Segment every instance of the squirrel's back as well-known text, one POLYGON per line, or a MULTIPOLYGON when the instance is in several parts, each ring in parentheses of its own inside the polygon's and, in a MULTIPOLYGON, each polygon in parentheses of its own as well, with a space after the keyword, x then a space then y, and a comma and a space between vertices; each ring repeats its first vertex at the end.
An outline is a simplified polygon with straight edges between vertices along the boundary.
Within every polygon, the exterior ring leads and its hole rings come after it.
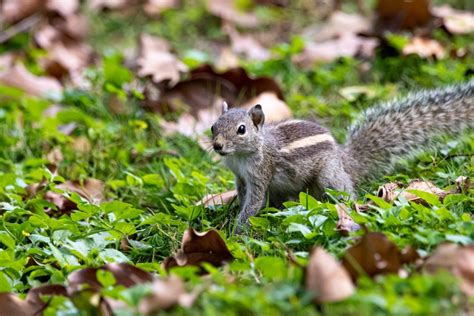
POLYGON ((363 113, 360 120, 350 129, 348 138, 345 148, 345 164, 348 172, 352 174, 356 182, 367 180, 376 175, 381 171, 387 171, 393 164, 394 160, 420 149, 429 144, 438 136, 445 134, 454 136, 469 128, 474 128, 474 80, 461 84, 432 90, 428 90, 410 94, 403 98, 386 103, 369 109, 363 113))

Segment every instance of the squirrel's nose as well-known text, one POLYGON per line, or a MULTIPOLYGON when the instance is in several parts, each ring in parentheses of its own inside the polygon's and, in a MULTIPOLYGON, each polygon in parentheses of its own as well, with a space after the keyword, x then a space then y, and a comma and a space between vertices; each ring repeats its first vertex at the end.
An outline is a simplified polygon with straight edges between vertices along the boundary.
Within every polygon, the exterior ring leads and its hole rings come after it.
POLYGON ((223 149, 223 145, 219 143, 214 143, 213 146, 214 150, 219 151, 223 149))

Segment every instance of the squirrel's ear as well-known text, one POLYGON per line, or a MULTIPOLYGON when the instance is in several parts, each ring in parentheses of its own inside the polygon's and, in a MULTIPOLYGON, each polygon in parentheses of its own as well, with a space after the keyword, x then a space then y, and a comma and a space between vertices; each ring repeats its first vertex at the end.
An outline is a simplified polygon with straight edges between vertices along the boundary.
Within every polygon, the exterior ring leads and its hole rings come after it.
POLYGON ((222 106, 222 114, 223 114, 228 111, 228 103, 225 101, 223 101, 222 106))
POLYGON ((248 112, 255 126, 259 129, 263 126, 265 118, 264 113, 260 104, 257 104, 248 111, 250 112, 248 112))

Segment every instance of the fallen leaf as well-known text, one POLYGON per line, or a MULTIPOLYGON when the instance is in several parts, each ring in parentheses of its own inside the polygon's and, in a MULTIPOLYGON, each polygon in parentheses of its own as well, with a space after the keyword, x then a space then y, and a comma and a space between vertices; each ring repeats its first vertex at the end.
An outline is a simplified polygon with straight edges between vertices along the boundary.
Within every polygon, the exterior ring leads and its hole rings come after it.
POLYGON ((237 56, 232 50, 232 49, 228 47, 224 47, 220 52, 216 62, 214 64, 217 70, 221 71, 225 71, 231 68, 235 68, 239 66, 239 60, 237 56))
POLYGON ((306 282, 306 290, 312 293, 316 303, 322 303, 340 301, 349 297, 355 292, 355 288, 350 276, 346 270, 334 257, 329 254, 321 247, 316 247, 311 251, 305 277, 306 282))
POLYGON ((346 236, 351 232, 356 231, 360 229, 360 225, 354 222, 352 218, 346 213, 348 209, 346 205, 339 203, 337 205, 336 203, 336 208, 338 216, 338 221, 336 226, 336 230, 340 232, 341 234, 346 236))
MULTIPOLYGON (((48 306, 48 302, 46 302, 40 297, 45 296, 68 296, 66 288, 62 285, 47 284, 49 285, 44 285, 33 288, 29 290, 27 294, 26 301, 36 307, 38 311, 42 311, 48 306)), ((0 314, 1 316, 1 311, 0 314)))
POLYGON ((187 67, 170 52, 171 48, 167 41, 161 38, 155 37, 148 34, 142 34, 140 38, 140 52, 137 60, 138 68, 138 75, 141 77, 151 76, 153 81, 157 83, 164 81, 169 81, 171 86, 175 85, 179 81, 181 72, 187 71, 187 67))
POLYGON ((30 289, 25 300, 20 299, 16 294, 10 293, 0 293, 0 315, 30 316, 33 315, 42 315, 43 310, 47 307, 48 303, 42 300, 40 296, 54 296, 58 295, 63 296, 68 296, 65 287, 61 285, 44 285, 30 289))
POLYGON ((133 0, 89 0, 89 4, 90 8, 95 10, 100 9, 110 9, 114 10, 123 8, 129 5, 132 1, 133 0))
POLYGON ((266 77, 250 78, 246 71, 241 67, 233 68, 221 73, 216 72, 210 65, 204 65, 191 71, 188 76, 188 79, 180 82, 171 88, 163 88, 161 91, 151 94, 146 89, 145 94, 147 98, 143 105, 146 109, 156 112, 164 113, 184 110, 194 116, 202 109, 207 109, 218 101, 220 107, 221 101, 226 100, 230 105, 239 106, 254 97, 264 92, 274 92, 279 99, 283 100, 283 96, 282 91, 277 83, 273 79, 266 77))
POLYGON ((87 153, 91 151, 92 147, 87 137, 83 136, 79 136, 79 137, 74 138, 72 142, 72 147, 76 152, 83 153, 87 153))
POLYGON ((40 96, 44 95, 48 93, 58 93, 62 91, 62 87, 60 83, 55 79, 50 77, 42 77, 36 76, 32 74, 21 64, 17 64, 12 67, 4 71, 0 72, 0 84, 17 88, 24 91, 29 94, 35 96, 40 96))
POLYGON ((63 155, 59 147, 55 147, 46 155, 46 159, 47 159, 49 163, 48 168, 53 174, 56 174, 59 165, 64 159, 63 155))
POLYGON ((229 23, 224 23, 223 29, 228 35, 231 41, 231 46, 233 51, 238 54, 242 55, 252 60, 261 60, 259 61, 267 60, 270 56, 269 50, 262 46, 255 38, 250 35, 243 35, 238 32, 233 25, 229 23))
POLYGON ((409 28, 414 28, 420 26, 425 26, 430 21, 432 16, 430 10, 430 0, 412 0, 408 1, 404 0, 378 0, 376 8, 377 18, 378 20, 375 27, 375 30, 382 29, 397 30, 409 28))
POLYGON ((62 38, 63 34, 59 33, 54 27, 47 26, 40 30, 35 38, 38 45, 46 50, 48 55, 41 59, 40 62, 47 73, 56 78, 61 78, 67 75, 74 76, 84 70, 86 66, 88 66, 92 60, 92 49, 87 45, 83 43, 75 41, 64 41, 62 38))
POLYGON ((140 313, 147 315, 156 313, 161 310, 167 310, 178 304, 184 307, 190 307, 194 302, 197 296, 197 295, 191 293, 187 293, 183 281, 179 278, 175 276, 172 276, 167 279, 157 279, 152 283, 151 294, 140 301, 139 308, 140 313))
POLYGON ((68 1, 60 0, 47 0, 46 3, 46 8, 51 11, 56 12, 63 16, 68 16, 73 14, 79 10, 79 1, 77 0, 66 0, 68 1))
POLYGON ((458 10, 452 8, 448 5, 441 6, 436 6, 432 8, 432 12, 434 16, 441 18, 446 29, 452 34, 468 34, 474 32, 474 13, 468 11, 464 11, 458 10))
POLYGON ((455 193, 467 193, 470 188, 471 188, 471 181, 469 177, 465 176, 459 176, 455 181, 456 189, 455 193))
POLYGON ((0 15, 5 22, 9 23, 13 23, 21 20, 31 15, 36 12, 40 11, 44 5, 44 0, 4 0, 1 4, 0 11, 0 15))
MULTIPOLYGON (((66 192, 75 192, 92 203, 99 203, 104 200, 104 188, 105 186, 103 182, 96 179, 90 178, 83 181, 69 181, 56 185, 56 188, 63 190, 66 192)), ((60 215, 69 213, 77 208, 77 205, 62 194, 51 190, 44 193, 44 198, 45 200, 55 205, 57 209, 57 211, 60 215)), ((43 182, 29 185, 26 189, 29 199, 37 195, 40 190, 44 189, 46 184, 44 180, 43 182)), ((45 211, 48 213, 55 214, 50 209, 45 211)))
POLYGON ((415 54, 423 58, 435 58, 439 59, 443 58, 446 54, 445 50, 439 42, 435 40, 421 37, 412 37, 409 42, 404 46, 402 51, 403 55, 415 54))
POLYGON ((401 255, 397 246, 386 237, 382 232, 366 232, 359 242, 347 250, 344 255, 342 261, 343 266, 347 269, 353 280, 357 280, 360 276, 365 274, 371 277, 373 277, 379 274, 396 273, 400 270, 402 263, 401 255))
POLYGON ((264 92, 253 98, 238 107, 248 110, 257 104, 260 104, 264 113, 265 117, 265 122, 270 123, 274 123, 278 122, 292 118, 292 114, 291 110, 287 104, 282 100, 273 92, 264 92))
POLYGON ((143 10, 144 8, 145 13, 149 15, 157 15, 161 13, 163 11, 168 9, 177 7, 179 2, 178 0, 148 0, 144 5, 143 10))
POLYGON ((294 57, 295 62, 305 68, 312 67, 315 62, 327 62, 332 61, 338 58, 347 56, 352 57, 360 55, 366 57, 370 57, 374 55, 375 49, 378 44, 378 39, 360 36, 353 33, 346 33, 334 39, 332 39, 322 42, 311 42, 306 44, 302 53, 299 54, 294 57))
POLYGON ((103 270, 108 271, 112 273, 115 279, 117 285, 121 285, 125 287, 130 287, 137 284, 151 282, 153 279, 151 274, 145 271, 127 263, 110 263, 98 268, 86 268, 72 272, 68 277, 68 281, 67 292, 72 296, 84 289, 93 290, 91 291, 98 292, 102 288, 102 284, 97 280, 97 270, 103 270))
POLYGON ((57 166, 61 163, 64 159, 63 155, 59 147, 54 147, 46 156, 46 157, 49 163, 54 165, 57 166))
POLYGON ((235 6, 235 2, 232 0, 215 0, 211 1, 207 1, 207 8, 210 13, 223 19, 224 20, 230 21, 241 26, 248 27, 253 27, 258 26, 259 22, 256 16, 250 13, 238 10, 235 6))
POLYGON ((371 27, 371 22, 368 18, 358 14, 352 14, 339 11, 334 11, 323 24, 312 25, 306 28, 303 32, 303 37, 312 39, 317 42, 322 42, 334 39, 349 33, 355 34, 368 33, 371 27))
POLYGON ((402 264, 411 263, 415 263, 419 264, 421 260, 421 258, 416 249, 411 246, 406 246, 400 253, 400 259, 402 264))
POLYGON ((399 188, 401 188, 402 184, 398 182, 392 182, 383 185, 379 187, 378 191, 377 196, 388 202, 392 202, 397 198, 400 193, 399 188))
POLYGON ((168 270, 169 269, 176 266, 187 266, 191 265, 195 266, 199 266, 203 263, 206 262, 218 267, 229 261, 233 260, 233 256, 228 249, 223 239, 222 239, 217 231, 212 230, 202 233, 197 233, 194 229, 189 228, 184 233, 180 250, 172 257, 168 257, 163 263, 164 268, 168 270))
POLYGON ((203 205, 206 207, 218 205, 223 205, 228 203, 233 200, 237 197, 237 191, 235 190, 231 190, 226 192, 215 194, 209 194, 202 198, 203 199, 196 204, 199 205, 203 205))
POLYGON ((22 300, 12 293, 0 293, 0 315, 8 315, 23 316, 27 316, 36 315, 37 312, 41 310, 41 306, 36 306, 30 302, 26 301, 27 300, 22 300))
POLYGON ((89 178, 82 181, 67 181, 64 183, 58 185, 55 187, 66 191, 74 192, 85 198, 92 203, 99 203, 104 200, 104 191, 105 185, 103 181, 97 179, 89 178))
POLYGON ((426 192, 437 195, 440 200, 444 199, 444 197, 449 193, 439 188, 433 183, 429 181, 423 180, 414 180, 404 189, 402 189, 402 184, 395 182, 386 184, 380 187, 377 195, 386 201, 391 203, 399 196, 403 196, 407 200, 416 203, 427 203, 422 198, 408 191, 413 190, 426 192))
POLYGON ((461 281, 460 289, 468 296, 474 296, 474 245, 462 246, 452 243, 443 243, 438 245, 431 256, 425 261, 423 268, 429 273, 435 273, 441 269, 450 271, 454 275, 461 281))

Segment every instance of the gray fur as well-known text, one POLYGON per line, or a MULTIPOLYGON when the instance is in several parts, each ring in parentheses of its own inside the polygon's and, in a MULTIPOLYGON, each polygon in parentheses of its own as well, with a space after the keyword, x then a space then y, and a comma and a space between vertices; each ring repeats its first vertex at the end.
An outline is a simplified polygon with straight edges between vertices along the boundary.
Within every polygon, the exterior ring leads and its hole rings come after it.
POLYGON ((350 129, 349 138, 345 146, 338 145, 329 134, 328 130, 314 122, 299 120, 286 121, 275 124, 263 124, 264 118, 259 104, 247 112, 241 109, 231 109, 224 112, 212 127, 214 148, 222 156, 225 163, 234 173, 241 206, 241 211, 238 218, 239 226, 246 224, 249 217, 254 215, 264 206, 268 198, 270 204, 278 206, 284 201, 296 199, 300 192, 306 192, 319 198, 324 194, 325 189, 329 188, 347 192, 355 198, 354 186, 362 181, 369 179, 381 171, 388 171, 396 159, 430 143, 437 135, 444 134, 456 135, 463 130, 474 127, 474 80, 465 84, 412 94, 403 99, 390 102, 368 110, 363 114, 361 119, 350 129), (246 134, 237 134, 240 125, 245 125, 246 134))
POLYGON ((369 109, 361 115, 361 119, 350 129, 348 140, 345 146, 344 155, 345 164, 349 170, 355 183, 359 183, 370 180, 379 176, 381 172, 389 173, 393 166, 395 161, 402 157, 432 145, 437 136, 446 135, 456 135, 463 131, 474 127, 474 79, 463 84, 409 94, 408 96, 369 109))

